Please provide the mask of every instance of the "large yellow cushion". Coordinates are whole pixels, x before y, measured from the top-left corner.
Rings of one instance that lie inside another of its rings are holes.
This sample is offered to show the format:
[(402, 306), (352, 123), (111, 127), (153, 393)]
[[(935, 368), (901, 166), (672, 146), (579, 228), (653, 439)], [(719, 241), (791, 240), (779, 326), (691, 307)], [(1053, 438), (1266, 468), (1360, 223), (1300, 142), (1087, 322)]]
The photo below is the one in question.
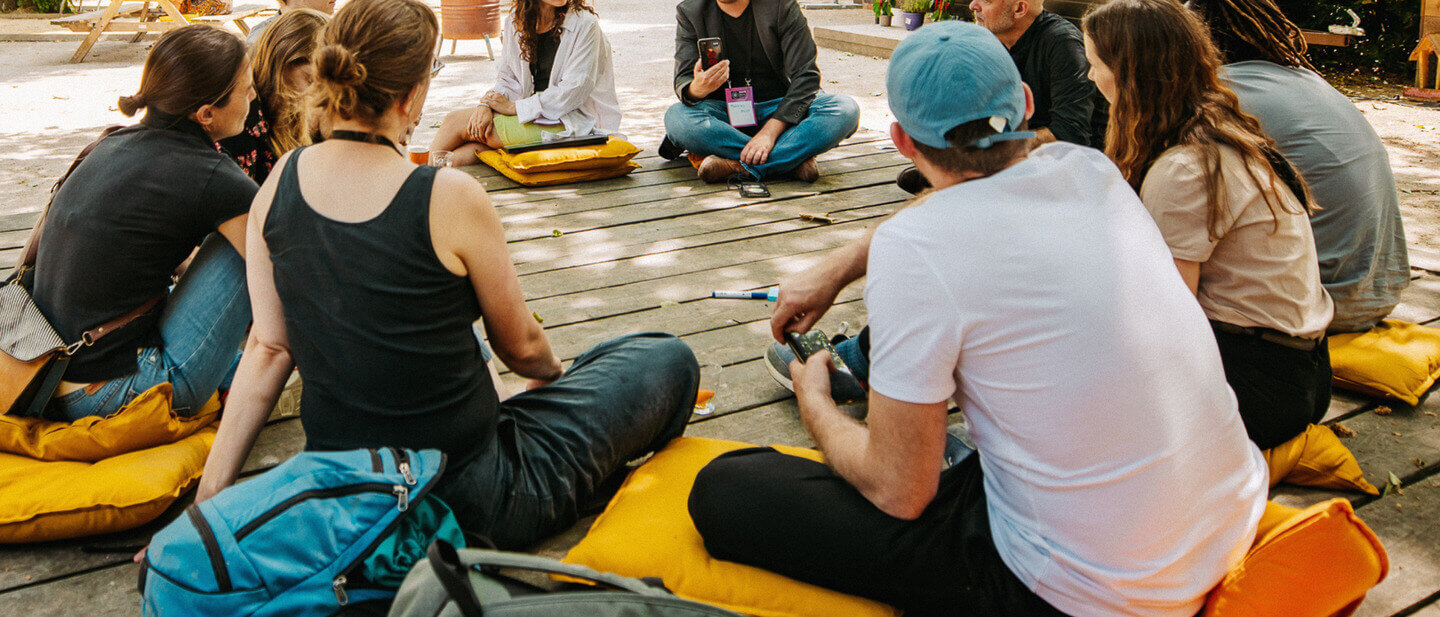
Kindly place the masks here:
[(1391, 398), (1415, 405), (1440, 376), (1440, 329), (1387, 319), (1369, 332), (1329, 336), (1329, 348), (1335, 386), (1375, 396)]
[(113, 456), (178, 441), (213, 423), (221, 409), (217, 397), (213, 397), (193, 416), (184, 419), (171, 410), (171, 384), (162, 383), (140, 394), (122, 409), (108, 416), (92, 416), (68, 423), (5, 415), (0, 417), (0, 451), (45, 461), (97, 461)]
[[(629, 476), (611, 503), (597, 519), (586, 537), (567, 554), (564, 561), (635, 578), (659, 576), (667, 588), (679, 596), (760, 617), (895, 616), (899, 612), (887, 605), (800, 582), (758, 568), (710, 558), (689, 515), (686, 503), (698, 472), (722, 453), (754, 446), (739, 442), (681, 437), (672, 442)], [(776, 445), (777, 451), (820, 461), (817, 451)]]
[(215, 435), (214, 421), (219, 411), (218, 398), (212, 398), (194, 417), (180, 418), (171, 411), (169, 384), (161, 384), (139, 395), (130, 404), (110, 416), (85, 418), (74, 422), (51, 422), (33, 418), (0, 417), (0, 543), (40, 542), (115, 532), (133, 528), (154, 520), (199, 479)]
[(1351, 614), (1369, 590), (1385, 578), (1388, 572), (1388, 556), (1373, 532), (1355, 515), (1350, 503), (1343, 499), (1332, 499), (1298, 512), (1272, 503), (1267, 509), (1257, 540), (1240, 565), (1230, 571), (1208, 595), (1203, 617), (1324, 617)]
[(613, 167), (594, 169), (559, 171), (547, 171), (531, 173), (515, 170), (505, 164), (501, 153), (494, 151), (483, 151), (478, 153), (479, 159), (511, 180), (526, 186), (546, 186), (606, 179), (626, 175), (641, 166), (629, 161)]
[(1283, 444), (1262, 452), (1269, 467), (1271, 487), (1283, 481), (1289, 484), (1343, 490), (1355, 490), (1378, 496), (1379, 491), (1363, 477), (1363, 472), (1354, 456), (1328, 426), (1311, 424), (1302, 434)]
[(601, 145), (543, 149), (516, 154), (511, 154), (501, 151), (500, 155), (502, 162), (513, 170), (530, 174), (544, 172), (608, 169), (623, 166), (642, 150), (622, 139), (611, 136), (607, 142)]

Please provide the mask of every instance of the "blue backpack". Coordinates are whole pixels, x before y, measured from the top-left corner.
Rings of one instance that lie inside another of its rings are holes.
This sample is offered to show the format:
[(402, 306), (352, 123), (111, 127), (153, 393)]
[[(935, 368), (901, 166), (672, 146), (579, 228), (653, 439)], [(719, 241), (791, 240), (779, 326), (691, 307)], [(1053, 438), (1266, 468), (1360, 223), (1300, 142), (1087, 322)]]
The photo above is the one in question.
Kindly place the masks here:
[(155, 535), (149, 546), (140, 579), (144, 616), (184, 615), (332, 615), (348, 605), (392, 599), (410, 566), (425, 559), (425, 549), (435, 537), (464, 541), (449, 509), (437, 497), (427, 497), (446, 465), (441, 451), (384, 448), (331, 452), (303, 452), (262, 475), (229, 488), (203, 503), (190, 506), (183, 515)]

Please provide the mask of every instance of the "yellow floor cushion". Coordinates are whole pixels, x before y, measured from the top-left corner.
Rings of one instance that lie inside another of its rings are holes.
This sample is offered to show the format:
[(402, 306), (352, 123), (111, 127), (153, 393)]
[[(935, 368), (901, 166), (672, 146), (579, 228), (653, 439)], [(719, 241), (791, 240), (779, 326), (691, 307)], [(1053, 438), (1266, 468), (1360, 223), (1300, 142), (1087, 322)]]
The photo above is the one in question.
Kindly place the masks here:
[(0, 451), (46, 461), (97, 461), (116, 455), (176, 442), (215, 422), (220, 408), (218, 397), (213, 397), (195, 414), (187, 418), (180, 417), (171, 410), (171, 384), (163, 383), (140, 394), (122, 409), (108, 416), (92, 416), (68, 423), (5, 415), (0, 417)]
[(624, 166), (642, 150), (619, 137), (611, 136), (605, 144), (600, 145), (542, 149), (515, 154), (500, 152), (501, 161), (513, 170), (529, 174), (548, 172), (608, 169)]
[(0, 543), (40, 542), (116, 532), (140, 526), (155, 519), (199, 479), (215, 435), (219, 403), (214, 397), (194, 416), (181, 419), (170, 410), (170, 384), (162, 384), (139, 395), (130, 404), (110, 416), (85, 418), (69, 423), (0, 415)]
[(1343, 499), (1332, 499), (1298, 512), (1272, 503), (1262, 519), (1261, 533), (1241, 564), (1229, 572), (1209, 595), (1202, 616), (1207, 617), (1324, 617), (1349, 615), (1357, 608), (1367, 592), (1385, 578), (1388, 572), (1388, 556), (1373, 532), (1355, 515), (1350, 503)]
[[(887, 605), (803, 583), (761, 569), (711, 558), (703, 547), (702, 540), (689, 515), (686, 502), (698, 472), (722, 453), (753, 446), (739, 442), (683, 437), (675, 440), (630, 475), (606, 509), (597, 519), (586, 537), (570, 551), (563, 561), (635, 578), (660, 577), (667, 588), (679, 596), (759, 617), (895, 616), (898, 612)], [(818, 451), (774, 445), (781, 452), (820, 461)]]
[(1379, 491), (1363, 477), (1363, 472), (1354, 456), (1328, 426), (1311, 424), (1304, 433), (1285, 443), (1262, 452), (1269, 467), (1271, 487), (1283, 482), (1295, 485), (1359, 491), (1378, 496)]
[(560, 184), (574, 183), (619, 177), (630, 173), (634, 170), (640, 168), (638, 164), (628, 161), (613, 167), (581, 170), (549, 171), (529, 173), (513, 169), (504, 163), (501, 153), (494, 151), (483, 151), (478, 153), (478, 159), (513, 181), (526, 186), (548, 186)]
[(1414, 406), (1440, 376), (1440, 329), (1387, 319), (1369, 332), (1336, 335), (1328, 338), (1334, 386), (1375, 396), (1393, 398)]

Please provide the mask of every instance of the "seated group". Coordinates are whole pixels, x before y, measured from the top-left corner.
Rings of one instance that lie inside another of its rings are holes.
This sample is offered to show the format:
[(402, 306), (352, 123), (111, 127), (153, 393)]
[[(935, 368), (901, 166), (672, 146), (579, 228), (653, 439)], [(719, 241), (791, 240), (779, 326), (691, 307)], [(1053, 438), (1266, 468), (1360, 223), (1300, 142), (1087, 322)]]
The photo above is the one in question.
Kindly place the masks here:
[[(864, 276), (869, 329), (836, 348), (869, 386), (867, 423), (852, 420), (831, 400), (826, 354), (792, 364), (778, 346), (768, 352), (775, 373), (796, 391), (801, 416), (826, 465), (759, 448), (726, 454), (699, 474), (689, 511), (711, 554), (920, 613), (1195, 615), (1207, 591), (1249, 548), (1268, 493), (1262, 454), (1321, 420), (1330, 399), (1326, 331), (1369, 329), (1392, 310), (1409, 276), (1392, 175), (1378, 138), (1351, 104), (1310, 69), (1294, 31), (1266, 32), (1259, 23), (1294, 28), (1270, 1), (1114, 0), (1089, 14), (1082, 32), (1029, 0), (974, 0), (979, 23), (930, 24), (899, 45), (886, 76), (895, 148), (916, 164), (908, 182), (926, 195), (817, 267), (783, 282), (771, 325), (775, 335), (811, 329), (844, 287)], [(76, 355), (46, 413), (59, 420), (109, 414), (158, 382), (174, 383), (173, 406), (183, 413), (228, 387), (225, 413), (196, 498), (203, 501), (232, 484), (294, 367), (304, 379), (301, 415), (308, 449), (440, 448), (451, 461), (437, 492), (466, 527), (505, 548), (522, 548), (571, 526), (627, 461), (659, 449), (685, 430), (700, 378), (693, 352), (671, 334), (634, 334), (598, 344), (565, 367), (525, 304), (497, 213), (479, 183), (461, 170), (414, 166), (398, 150), (422, 115), (439, 35), (433, 9), (418, 0), (352, 0), (332, 18), (302, 6), (271, 22), (250, 53), (237, 37), (202, 25), (167, 31), (149, 54), (138, 94), (120, 100), (127, 116), (145, 108), (143, 121), (106, 137), (57, 193), (44, 226), (52, 239), (39, 253), (33, 298), (66, 339), (161, 296), (159, 308)], [(859, 111), (850, 98), (820, 93), (814, 42), (793, 0), (684, 0), (678, 7), (676, 94), (662, 151), (697, 155), (701, 178), (816, 176), (815, 157), (855, 131)], [(499, 81), (476, 108), (447, 115), (432, 146), (462, 154), (557, 135), (616, 132), (620, 119), (608, 44), (585, 0), (517, 0), (506, 29)], [(753, 87), (757, 126), (731, 127), (722, 86)], [(960, 406), (977, 452), (957, 455), (946, 434), (949, 402)], [(730, 60), (700, 67), (696, 40), (720, 37)], [(507, 394), (489, 362), (492, 353), (530, 386)]]

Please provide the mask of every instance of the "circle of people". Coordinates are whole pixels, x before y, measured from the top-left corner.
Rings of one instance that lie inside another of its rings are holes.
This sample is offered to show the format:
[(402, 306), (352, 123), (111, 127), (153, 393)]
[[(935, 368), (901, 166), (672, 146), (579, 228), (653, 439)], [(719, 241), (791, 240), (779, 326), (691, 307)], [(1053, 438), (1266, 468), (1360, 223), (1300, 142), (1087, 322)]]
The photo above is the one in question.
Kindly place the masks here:
[[(1360, 113), (1309, 65), (1300, 31), (1268, 0), (1115, 0), (1091, 10), (1079, 29), (1035, 0), (972, 0), (976, 21), (927, 24), (897, 47), (886, 74), (894, 147), (914, 163), (896, 182), (922, 196), (855, 243), (781, 284), (771, 323), (775, 339), (812, 328), (846, 286), (864, 277), (869, 327), (833, 347), (868, 390), (867, 421), (854, 420), (833, 402), (826, 353), (799, 363), (785, 344), (766, 343), (769, 370), (797, 394), (801, 418), (828, 462), (824, 465), (759, 447), (723, 455), (699, 474), (689, 512), (712, 555), (923, 613), (1195, 615), (1208, 591), (1249, 548), (1268, 493), (1263, 454), (1323, 419), (1331, 395), (1326, 333), (1369, 330), (1393, 309), (1409, 277), (1396, 193), (1385, 149)], [(414, 164), (399, 152), (419, 120), (438, 61), (435, 11), (417, 0), (352, 0), (338, 11), (294, 0), (244, 40), (218, 29), (195, 25), (166, 32), (148, 53), (138, 93), (120, 99), (121, 112), (144, 119), (105, 138), (55, 195), (37, 264), (33, 298), (67, 341), (162, 294), (161, 306), (74, 357), (46, 415), (65, 420), (112, 413), (155, 384), (172, 382), (174, 408), (183, 414), (226, 390), (226, 410), (196, 497), (201, 502), (232, 484), (294, 367), (304, 379), (301, 414), (308, 449), (440, 448), (452, 461), (437, 491), (465, 528), (514, 549), (567, 529), (612, 474), (683, 433), (700, 383), (696, 357), (683, 341), (657, 332), (604, 341), (564, 366), (525, 303), (499, 219), (480, 183), (462, 171)], [(684, 0), (678, 4), (673, 104), (666, 113), (662, 157), (688, 156), (701, 180), (819, 178), (817, 157), (857, 131), (859, 108), (850, 97), (822, 92), (815, 43), (795, 0)], [(497, 82), (473, 107), (447, 114), (430, 146), (466, 166), (483, 150), (558, 138), (618, 133), (621, 119), (609, 44), (587, 0), (516, 0), (505, 22)], [(961, 407), (975, 451), (956, 446), (945, 425), (950, 402)], [(492, 357), (529, 382), (523, 392), (506, 392)], [(719, 39), (722, 59), (701, 60), (700, 39)]]

